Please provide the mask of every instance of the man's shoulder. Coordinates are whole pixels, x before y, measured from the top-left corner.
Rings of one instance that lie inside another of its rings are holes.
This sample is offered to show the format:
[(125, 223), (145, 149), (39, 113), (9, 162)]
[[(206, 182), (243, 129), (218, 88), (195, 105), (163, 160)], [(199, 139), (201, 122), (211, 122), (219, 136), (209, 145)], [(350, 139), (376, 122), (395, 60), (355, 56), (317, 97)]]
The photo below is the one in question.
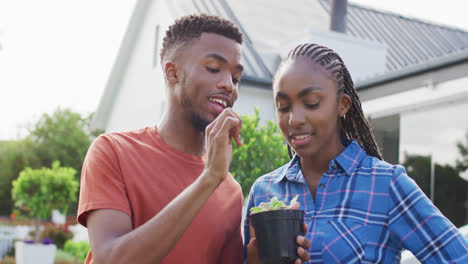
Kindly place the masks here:
[(95, 142), (100, 143), (104, 141), (112, 145), (133, 142), (137, 142), (139, 141), (143, 142), (153, 140), (155, 139), (151, 134), (155, 132), (149, 127), (135, 130), (120, 132), (107, 132), (98, 136), (95, 140)]

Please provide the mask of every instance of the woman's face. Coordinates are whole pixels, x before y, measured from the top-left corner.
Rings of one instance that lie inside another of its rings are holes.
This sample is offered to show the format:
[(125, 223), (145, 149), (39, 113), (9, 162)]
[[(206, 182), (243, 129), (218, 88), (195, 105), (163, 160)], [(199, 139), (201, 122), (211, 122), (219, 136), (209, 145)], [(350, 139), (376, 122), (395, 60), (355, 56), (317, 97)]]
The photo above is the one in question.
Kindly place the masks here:
[(340, 144), (339, 131), (339, 118), (343, 116), (351, 105), (351, 101), (348, 95), (343, 95), (337, 98), (338, 89), (336, 78), (326, 71), (324, 67), (317, 64), (307, 58), (299, 59), (288, 62), (281, 67), (274, 84), (274, 95), (276, 114), (278, 124), (283, 135), (287, 142), (299, 156), (304, 157), (314, 156), (318, 154), (334, 153)]

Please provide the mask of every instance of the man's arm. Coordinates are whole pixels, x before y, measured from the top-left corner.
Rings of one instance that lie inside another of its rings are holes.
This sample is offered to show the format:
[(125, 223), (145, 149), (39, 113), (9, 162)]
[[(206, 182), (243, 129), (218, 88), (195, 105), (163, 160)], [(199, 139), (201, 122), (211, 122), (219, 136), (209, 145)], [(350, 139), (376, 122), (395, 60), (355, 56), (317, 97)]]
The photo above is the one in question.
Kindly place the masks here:
[(232, 147), (231, 138), (236, 138), (236, 142), (240, 142), (239, 137), (241, 126), (241, 119), (230, 109), (226, 109), (206, 128), (206, 166), (200, 177), (173, 200), (168, 205), (149, 221), (136, 229), (132, 230), (131, 217), (125, 213), (116, 210), (102, 209), (90, 212), (87, 217), (87, 224), (89, 232), (90, 244), (94, 262), (98, 264), (141, 263), (159, 263), (169, 252), (190, 225), (210, 196), (228, 175), (228, 171), (232, 158)]

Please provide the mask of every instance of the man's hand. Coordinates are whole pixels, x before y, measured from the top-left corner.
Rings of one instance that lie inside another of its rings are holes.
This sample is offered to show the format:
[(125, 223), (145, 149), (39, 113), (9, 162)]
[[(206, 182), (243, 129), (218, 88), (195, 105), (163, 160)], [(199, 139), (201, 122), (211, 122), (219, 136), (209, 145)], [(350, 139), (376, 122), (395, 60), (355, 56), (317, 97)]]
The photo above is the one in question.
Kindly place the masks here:
[(209, 175), (208, 177), (215, 180), (220, 183), (225, 179), (228, 174), (229, 167), (232, 160), (232, 138), (239, 146), (243, 144), (240, 137), (242, 119), (234, 112), (232, 108), (226, 108), (215, 120), (208, 125), (205, 131), (205, 138), (206, 160), (205, 172), (201, 175)]

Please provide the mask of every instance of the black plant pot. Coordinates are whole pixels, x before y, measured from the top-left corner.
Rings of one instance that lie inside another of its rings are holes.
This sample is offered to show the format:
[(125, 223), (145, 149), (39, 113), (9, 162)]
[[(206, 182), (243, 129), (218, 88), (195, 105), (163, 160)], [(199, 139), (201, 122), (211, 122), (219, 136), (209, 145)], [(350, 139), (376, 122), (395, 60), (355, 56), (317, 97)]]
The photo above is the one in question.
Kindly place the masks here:
[(261, 212), (250, 215), (250, 219), (253, 227), (254, 227), (260, 259), (262, 264), (286, 264), (293, 263), (298, 258), (297, 251), (298, 245), (297, 247), (296, 239), (298, 235), (302, 235), (303, 225), (304, 211), (300, 210), (277, 210)]

